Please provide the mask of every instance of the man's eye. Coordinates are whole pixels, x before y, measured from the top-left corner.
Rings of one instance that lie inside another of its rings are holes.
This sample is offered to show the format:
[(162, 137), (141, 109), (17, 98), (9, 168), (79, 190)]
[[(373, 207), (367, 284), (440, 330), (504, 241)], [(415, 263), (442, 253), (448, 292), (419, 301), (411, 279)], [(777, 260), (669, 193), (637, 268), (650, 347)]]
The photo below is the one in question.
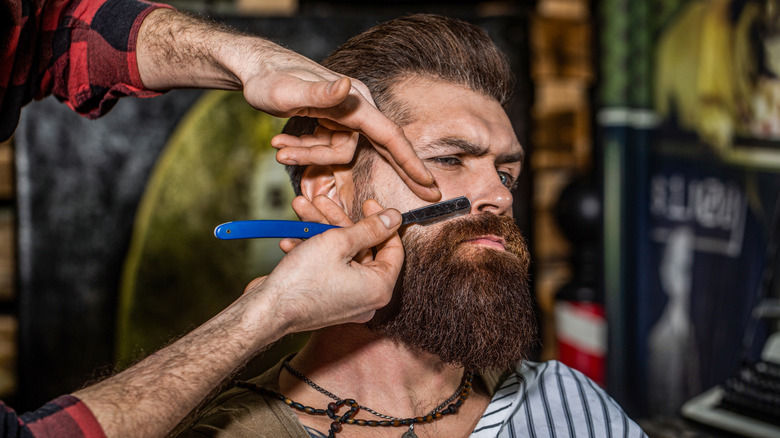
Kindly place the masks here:
[(456, 166), (462, 164), (461, 160), (456, 157), (448, 156), (444, 156), (446, 157), (438, 157), (432, 158), (432, 161), (438, 164), (446, 166)]
[(512, 176), (512, 175), (506, 172), (501, 171), (497, 171), (499, 177), (502, 184), (506, 187), (510, 189), (514, 188), (515, 180)]

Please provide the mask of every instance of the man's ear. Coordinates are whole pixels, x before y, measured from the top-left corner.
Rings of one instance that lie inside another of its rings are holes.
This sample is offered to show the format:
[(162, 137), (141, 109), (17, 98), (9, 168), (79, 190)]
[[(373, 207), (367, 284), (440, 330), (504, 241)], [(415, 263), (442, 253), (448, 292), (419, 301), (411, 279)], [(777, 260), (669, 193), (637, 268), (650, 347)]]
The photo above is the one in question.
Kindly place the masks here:
[(345, 212), (350, 213), (352, 206), (352, 202), (354, 195), (354, 186), (352, 178), (351, 169), (347, 166), (342, 166), (308, 165), (304, 172), (301, 181), (301, 189), (302, 195), (311, 201), (317, 196), (322, 195), (327, 196), (342, 208)]

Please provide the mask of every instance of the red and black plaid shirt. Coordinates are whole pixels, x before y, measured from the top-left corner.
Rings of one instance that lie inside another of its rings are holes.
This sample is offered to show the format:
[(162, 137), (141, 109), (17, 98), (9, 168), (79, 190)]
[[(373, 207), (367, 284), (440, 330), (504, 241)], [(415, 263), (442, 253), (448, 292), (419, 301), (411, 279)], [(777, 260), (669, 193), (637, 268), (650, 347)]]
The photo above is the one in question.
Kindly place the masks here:
[(21, 107), (31, 101), (52, 94), (79, 113), (93, 119), (110, 110), (118, 98), (125, 96), (147, 97), (160, 94), (144, 89), (137, 69), (135, 50), (137, 33), (142, 21), (149, 12), (160, 6), (138, 0), (0, 0), (0, 142), (10, 137), (18, 123)]
[(14, 411), (0, 401), (0, 436), (6, 438), (39, 438), (43, 437), (60, 438), (92, 437), (99, 438), (105, 438), (105, 434), (94, 416), (84, 403), (75, 397), (66, 394), (50, 402), (37, 411), (17, 416)]

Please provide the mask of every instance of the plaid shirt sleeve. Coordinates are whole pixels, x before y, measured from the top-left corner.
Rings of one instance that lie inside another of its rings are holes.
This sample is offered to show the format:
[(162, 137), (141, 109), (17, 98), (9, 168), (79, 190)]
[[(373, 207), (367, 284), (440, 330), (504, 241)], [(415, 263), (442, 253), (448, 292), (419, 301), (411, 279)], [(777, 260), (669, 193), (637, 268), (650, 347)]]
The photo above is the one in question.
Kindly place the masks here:
[(94, 416), (87, 406), (77, 398), (70, 395), (64, 395), (48, 403), (38, 410), (19, 416), (11, 409), (0, 401), (0, 436), (4, 438), (50, 438), (105, 438), (105, 434)]
[(31, 101), (52, 94), (77, 112), (89, 118), (96, 118), (110, 110), (119, 98), (125, 96), (147, 97), (160, 94), (144, 89), (138, 71), (135, 52), (137, 36), (141, 23), (148, 13), (156, 8), (165, 6), (138, 0), (0, 0), (0, 141), (9, 138), (18, 123), (21, 107)]

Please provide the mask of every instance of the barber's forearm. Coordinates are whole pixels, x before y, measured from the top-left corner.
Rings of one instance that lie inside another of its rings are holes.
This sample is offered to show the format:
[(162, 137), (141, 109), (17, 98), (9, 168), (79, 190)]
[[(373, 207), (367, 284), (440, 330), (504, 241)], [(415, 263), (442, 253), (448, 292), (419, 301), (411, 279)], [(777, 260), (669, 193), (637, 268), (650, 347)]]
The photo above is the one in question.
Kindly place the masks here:
[[(401, 214), (395, 210), (384, 210), (376, 201), (367, 201), (362, 208), (368, 217), (353, 226), (333, 229), (307, 240), (291, 250), (268, 276), (253, 280), (246, 288), (244, 294), (222, 312), (189, 334), (114, 377), (74, 393), (89, 407), (109, 437), (134, 437), (163, 436), (174, 427), (216, 387), (260, 350), (285, 335), (350, 322), (367, 322), (373, 315), (375, 310), (386, 305), (389, 301), (403, 262), (403, 249), (397, 230), (401, 223)], [(353, 259), (362, 250), (375, 247), (377, 251), (374, 258), (360, 263)]]
[[(243, 88), (239, 70), (242, 65), (252, 65), (261, 70), (271, 55), (282, 48), (262, 38), (245, 35), (211, 22), (171, 9), (158, 9), (149, 14), (142, 23), (137, 40), (136, 55), (140, 77), (145, 87), (160, 91), (175, 88), (208, 88), (238, 90)], [(258, 58), (248, 62), (247, 57)]]
[(132, 367), (108, 379), (74, 393), (79, 398), (90, 408), (108, 437), (138, 437), (163, 436), (173, 429), (187, 414), (195, 408), (223, 381), (264, 347), (286, 334), (286, 327), (278, 317), (268, 317), (275, 314), (268, 300), (259, 300), (244, 295), (232, 305), (206, 323), (169, 346), (146, 358)]

